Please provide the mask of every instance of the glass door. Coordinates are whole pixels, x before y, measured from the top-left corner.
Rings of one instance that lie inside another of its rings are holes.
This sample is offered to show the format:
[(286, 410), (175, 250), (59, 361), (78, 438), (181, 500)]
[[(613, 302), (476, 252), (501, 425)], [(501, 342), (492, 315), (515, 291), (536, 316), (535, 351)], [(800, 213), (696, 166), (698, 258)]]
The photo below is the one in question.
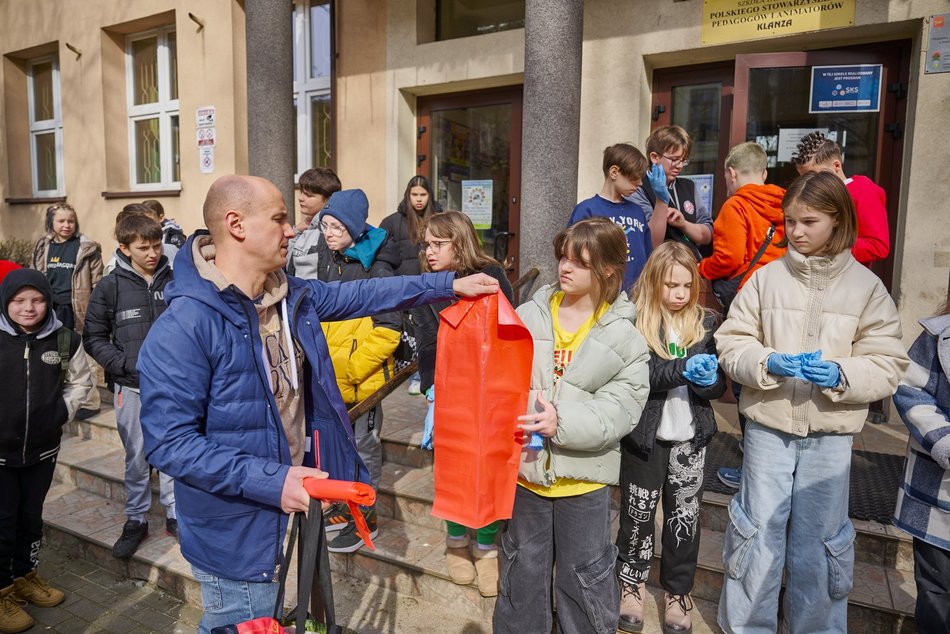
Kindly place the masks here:
[(444, 209), (462, 211), (472, 219), (485, 252), (504, 264), (512, 277), (517, 278), (520, 195), (521, 115), (521, 87), (444, 96), (419, 101), (418, 172), (429, 177), (437, 199)]

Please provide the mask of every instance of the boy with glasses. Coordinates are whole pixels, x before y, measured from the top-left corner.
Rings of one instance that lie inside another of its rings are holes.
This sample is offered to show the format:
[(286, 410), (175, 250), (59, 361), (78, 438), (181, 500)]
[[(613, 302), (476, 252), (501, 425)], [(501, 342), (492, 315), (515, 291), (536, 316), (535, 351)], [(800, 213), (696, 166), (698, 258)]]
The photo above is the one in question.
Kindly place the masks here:
[(666, 240), (680, 241), (687, 245), (698, 261), (712, 253), (713, 230), (711, 213), (697, 196), (694, 182), (687, 178), (679, 179), (680, 172), (689, 164), (691, 140), (686, 130), (679, 126), (667, 126), (656, 129), (647, 140), (647, 154), (652, 165), (640, 187), (629, 199), (641, 207), (649, 225), (654, 248)]

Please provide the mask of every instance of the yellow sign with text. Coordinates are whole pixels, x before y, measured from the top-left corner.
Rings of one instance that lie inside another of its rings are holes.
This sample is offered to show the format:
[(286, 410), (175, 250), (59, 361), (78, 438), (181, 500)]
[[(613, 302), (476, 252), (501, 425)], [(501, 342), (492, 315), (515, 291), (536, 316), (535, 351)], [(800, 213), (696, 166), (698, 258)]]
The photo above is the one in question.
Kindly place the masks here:
[(856, 0), (703, 0), (701, 43), (705, 45), (760, 39), (831, 28), (838, 28), (852, 25), (854, 20)]

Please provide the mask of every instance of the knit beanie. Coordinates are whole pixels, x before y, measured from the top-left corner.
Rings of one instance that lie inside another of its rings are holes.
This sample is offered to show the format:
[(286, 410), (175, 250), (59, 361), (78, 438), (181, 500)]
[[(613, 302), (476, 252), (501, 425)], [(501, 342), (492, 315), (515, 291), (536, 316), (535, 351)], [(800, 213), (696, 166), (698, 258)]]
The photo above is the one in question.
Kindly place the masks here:
[(354, 242), (356, 242), (366, 229), (366, 223), (368, 216), (368, 200), (364, 192), (359, 189), (337, 191), (333, 193), (321, 211), (318, 217), (321, 222), (326, 215), (334, 217), (345, 226)]
[(10, 323), (14, 323), (8, 313), (8, 306), (18, 292), (26, 287), (31, 287), (40, 292), (43, 296), (47, 304), (47, 321), (52, 311), (52, 289), (47, 277), (39, 271), (31, 269), (16, 269), (7, 274), (0, 286), (0, 302), (2, 302), (2, 313)]

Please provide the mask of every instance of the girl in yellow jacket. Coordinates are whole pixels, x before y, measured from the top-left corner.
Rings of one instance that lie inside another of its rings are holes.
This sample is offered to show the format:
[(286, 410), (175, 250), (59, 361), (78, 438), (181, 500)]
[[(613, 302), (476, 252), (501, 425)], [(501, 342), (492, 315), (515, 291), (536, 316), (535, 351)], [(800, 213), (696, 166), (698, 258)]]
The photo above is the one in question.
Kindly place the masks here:
[(847, 514), (852, 438), (864, 425), (869, 403), (891, 396), (908, 365), (895, 305), (880, 280), (850, 255), (858, 231), (854, 205), (843, 183), (833, 173), (807, 173), (792, 184), (782, 201), (788, 254), (756, 271), (739, 293), (715, 339), (722, 369), (743, 386), (739, 409), (746, 417), (744, 465), (739, 491), (729, 505), (730, 522), (723, 550), (725, 574), (717, 621), (725, 632), (773, 632), (777, 631), (778, 595), (785, 570), (784, 627), (790, 632), (847, 632), (847, 597), (852, 587), (855, 532)]
[[(386, 231), (367, 225), (368, 201), (363, 191), (357, 189), (334, 192), (319, 214), (319, 228), (322, 234), (318, 247), (318, 279), (325, 282), (345, 281), (390, 276), (395, 265), (387, 255), (393, 252)], [(357, 319), (322, 323), (338, 384), (345, 403), (350, 407), (363, 400), (379, 389), (394, 373), (392, 356), (400, 341), (402, 322), (401, 313), (395, 312)], [(378, 405), (354, 422), (354, 433), (358, 451), (369, 472), (373, 488), (377, 490), (381, 474), (382, 453), (380, 435), (384, 410)], [(345, 506), (334, 506), (326, 513), (325, 522), (328, 532), (340, 532), (327, 544), (331, 552), (352, 552), (362, 547), (363, 541), (356, 533), (356, 527)], [(364, 512), (373, 539), (378, 533), (375, 508)]]

